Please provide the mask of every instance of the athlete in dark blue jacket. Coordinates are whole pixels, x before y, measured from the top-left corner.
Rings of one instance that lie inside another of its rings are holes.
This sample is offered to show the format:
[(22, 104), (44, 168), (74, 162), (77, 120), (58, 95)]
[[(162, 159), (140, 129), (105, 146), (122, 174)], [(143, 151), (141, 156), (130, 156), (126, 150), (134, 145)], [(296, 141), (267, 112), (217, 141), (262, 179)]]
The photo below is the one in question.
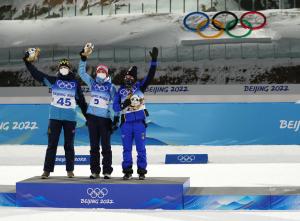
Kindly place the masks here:
[(52, 101), (50, 107), (48, 131), (48, 146), (47, 148), (44, 166), (44, 171), (41, 177), (43, 179), (49, 177), (50, 173), (54, 171), (55, 160), (60, 134), (63, 127), (64, 134), (64, 146), (66, 161), (67, 176), (70, 178), (74, 177), (74, 160), (75, 156), (74, 145), (74, 140), (76, 124), (76, 104), (78, 104), (84, 116), (86, 116), (87, 106), (79, 83), (75, 78), (75, 74), (70, 71), (70, 62), (66, 59), (62, 59), (59, 63), (58, 71), (56, 76), (50, 76), (38, 70), (32, 63), (28, 61), (29, 54), (27, 51), (23, 59), (28, 70), (34, 79), (42, 83), (50, 88), (52, 92)]
[(131, 179), (133, 171), (132, 166), (132, 152), (133, 138), (135, 141), (137, 152), (137, 162), (139, 178), (141, 180), (145, 179), (147, 161), (145, 144), (146, 138), (146, 125), (145, 120), (148, 113), (145, 106), (144, 97), (144, 93), (153, 79), (155, 75), (157, 64), (158, 49), (155, 46), (150, 53), (152, 60), (148, 75), (141, 81), (137, 81), (137, 68), (135, 65), (129, 69), (124, 78), (123, 83), (115, 95), (113, 108), (116, 113), (121, 113), (121, 128), (123, 148), (123, 159), (122, 166), (124, 175), (123, 179)]

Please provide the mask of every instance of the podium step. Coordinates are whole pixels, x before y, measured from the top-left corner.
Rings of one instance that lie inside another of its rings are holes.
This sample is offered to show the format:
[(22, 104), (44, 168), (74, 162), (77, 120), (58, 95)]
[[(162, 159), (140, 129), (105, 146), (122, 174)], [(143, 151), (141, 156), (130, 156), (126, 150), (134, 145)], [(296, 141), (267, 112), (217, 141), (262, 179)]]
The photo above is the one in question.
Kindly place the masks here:
[(38, 177), (34, 177), (19, 182), (14, 186), (0, 186), (0, 206), (39, 207), (80, 208), (103, 208), (126, 209), (174, 209), (178, 210), (182, 209), (189, 210), (300, 210), (300, 186), (274, 187), (189, 187), (189, 178), (177, 178), (171, 177), (147, 178), (147, 180), (138, 180), (137, 178), (125, 181), (120, 178), (114, 178), (110, 180), (99, 179), (95, 180), (91, 180), (86, 177), (77, 177), (72, 179), (65, 177), (51, 177), (47, 180), (43, 180)]
[(23, 181), (17, 182), (16, 187), (16, 205), (22, 207), (49, 207), (72, 208), (104, 208), (127, 209), (183, 209), (183, 195), (189, 186), (189, 178), (161, 177), (157, 178), (153, 177), (142, 180), (134, 179), (125, 181), (121, 178), (115, 178), (108, 180), (100, 179), (92, 180), (87, 177), (78, 177), (74, 178), (60, 177), (50, 177), (49, 179), (43, 180), (38, 177), (33, 177)]
[(0, 185), (0, 206), (16, 206), (16, 190), (15, 186), (11, 185)]
[(191, 210), (300, 210), (300, 187), (193, 187), (188, 190), (184, 196), (184, 209)]

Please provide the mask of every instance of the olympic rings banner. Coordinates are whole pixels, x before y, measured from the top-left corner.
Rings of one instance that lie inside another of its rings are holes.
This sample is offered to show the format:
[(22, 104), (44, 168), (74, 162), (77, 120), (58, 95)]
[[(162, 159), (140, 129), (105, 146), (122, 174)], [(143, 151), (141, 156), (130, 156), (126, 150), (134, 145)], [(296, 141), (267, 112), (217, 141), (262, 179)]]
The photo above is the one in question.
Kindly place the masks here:
[(165, 163), (168, 164), (206, 164), (208, 161), (208, 155), (206, 154), (167, 154), (165, 158)]
[[(184, 17), (183, 22), (184, 27), (188, 30), (197, 33), (200, 37), (209, 39), (223, 37), (225, 32), (229, 37), (234, 38), (245, 38), (251, 35), (252, 32), (263, 28), (267, 25), (267, 18), (263, 13), (256, 11), (244, 12), (239, 18), (235, 13), (228, 11), (220, 11), (212, 16), (212, 18), (207, 14), (203, 12), (194, 12), (190, 13)], [(246, 30), (246, 32), (238, 35), (232, 32), (232, 30), (239, 26)], [(206, 29), (212, 26), (217, 32), (216, 34), (209, 35), (205, 33)], [(227, 16), (232, 17), (232, 20), (227, 21)], [(251, 21), (259, 24), (257, 25), (253, 24)], [(225, 21), (220, 19), (224, 19), (225, 15)]]
[[(148, 104), (147, 107), (151, 116), (147, 119), (148, 124), (146, 136), (146, 143), (150, 145), (245, 145), (250, 144), (257, 145), (261, 144), (278, 145), (299, 144), (300, 138), (300, 104), (291, 102), (287, 103), (196, 103)], [(16, 105), (2, 104), (0, 107), (0, 144), (18, 144), (41, 145), (47, 145), (47, 136), (49, 104), (32, 104)], [(89, 145), (89, 141), (88, 130), (85, 124), (85, 119), (77, 108), (77, 121), (75, 143), (77, 145)], [(112, 145), (121, 145), (121, 134), (119, 129), (112, 136)], [(63, 145), (63, 136), (60, 140), (60, 145)]]

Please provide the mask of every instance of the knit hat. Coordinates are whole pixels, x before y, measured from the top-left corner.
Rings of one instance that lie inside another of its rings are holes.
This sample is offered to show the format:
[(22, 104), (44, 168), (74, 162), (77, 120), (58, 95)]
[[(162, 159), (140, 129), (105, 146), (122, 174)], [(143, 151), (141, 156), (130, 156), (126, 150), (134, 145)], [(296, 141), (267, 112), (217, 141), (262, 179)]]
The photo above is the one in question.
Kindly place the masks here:
[(107, 66), (103, 64), (99, 64), (96, 68), (96, 74), (101, 70), (103, 70), (108, 76), (108, 67)]
[(137, 80), (137, 67), (135, 66), (131, 66), (133, 67), (129, 67), (131, 68), (127, 71), (126, 75), (130, 75), (131, 76), (136, 80)]
[(64, 58), (65, 59), (61, 59), (59, 62), (59, 68), (63, 67), (63, 66), (68, 68), (71, 69), (71, 65), (69, 60)]

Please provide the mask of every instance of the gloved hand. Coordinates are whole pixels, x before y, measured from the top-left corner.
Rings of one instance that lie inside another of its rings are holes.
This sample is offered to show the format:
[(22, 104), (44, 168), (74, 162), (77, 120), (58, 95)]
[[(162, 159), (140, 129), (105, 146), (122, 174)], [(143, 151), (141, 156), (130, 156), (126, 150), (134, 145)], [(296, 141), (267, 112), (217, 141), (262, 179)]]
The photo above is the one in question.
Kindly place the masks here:
[(151, 52), (150, 50), (149, 53), (152, 59), (152, 61), (156, 61), (158, 56), (158, 48), (157, 47), (153, 47)]
[(28, 62), (29, 54), (29, 52), (27, 50), (24, 55), (23, 60), (24, 62)]
[(84, 54), (84, 50), (83, 48), (80, 52), (81, 59), (82, 61), (86, 61), (87, 60), (87, 56), (82, 55)]
[(23, 59), (26, 62), (36, 62), (34, 61), (38, 60), (40, 53), (40, 48), (28, 48), (25, 53)]
[(121, 105), (121, 108), (122, 110), (131, 105), (131, 101), (128, 97)]
[(94, 47), (95, 46), (91, 43), (87, 43), (84, 47), (80, 53), (81, 58), (84, 62), (86, 60), (88, 56), (92, 54)]
[(112, 133), (116, 130), (118, 129), (119, 120), (119, 116), (114, 116), (114, 119), (112, 123), (111, 131)]

